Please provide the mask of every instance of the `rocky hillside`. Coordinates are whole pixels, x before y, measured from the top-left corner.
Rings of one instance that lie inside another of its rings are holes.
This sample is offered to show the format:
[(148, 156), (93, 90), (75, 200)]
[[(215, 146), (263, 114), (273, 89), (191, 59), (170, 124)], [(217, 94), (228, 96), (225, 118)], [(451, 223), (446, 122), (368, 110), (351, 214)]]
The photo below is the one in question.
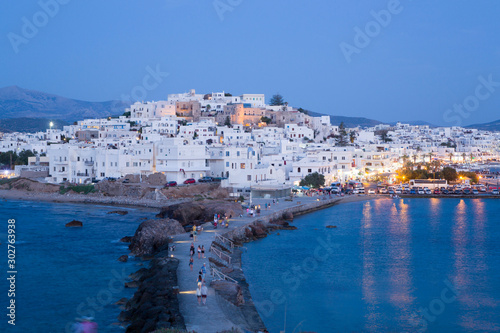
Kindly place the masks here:
[(112, 115), (121, 115), (129, 104), (119, 101), (91, 102), (72, 99), (37, 91), (24, 89), (16, 86), (0, 88), (0, 119), (13, 118), (44, 118), (52, 120), (62, 120), (67, 122), (71, 122), (88, 118), (100, 118)]

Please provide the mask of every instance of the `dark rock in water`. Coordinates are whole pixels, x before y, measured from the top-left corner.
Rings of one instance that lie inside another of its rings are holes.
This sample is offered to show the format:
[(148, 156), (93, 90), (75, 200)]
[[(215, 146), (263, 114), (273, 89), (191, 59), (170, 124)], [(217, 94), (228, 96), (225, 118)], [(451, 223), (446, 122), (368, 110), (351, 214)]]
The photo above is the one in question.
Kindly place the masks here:
[(118, 261), (122, 262), (126, 262), (128, 261), (128, 257), (127, 255), (123, 255), (119, 257), (118, 260)]
[(129, 248), (134, 256), (151, 256), (161, 248), (168, 244), (169, 240), (169, 236), (184, 233), (184, 230), (178, 221), (171, 219), (160, 219), (156, 220), (149, 220), (141, 223), (131, 240)]
[(120, 242), (129, 243), (132, 241), (132, 236), (126, 236), (122, 238), (121, 237)]
[(127, 303), (128, 299), (126, 298), (122, 298), (115, 303), (113, 304), (118, 305), (123, 305)]
[(337, 228), (337, 226), (329, 225), (327, 226), (325, 227), (327, 228)]
[(65, 225), (67, 227), (82, 227), (83, 225), (84, 224), (80, 221), (74, 220), (70, 222)]
[(185, 323), (179, 309), (179, 305), (177, 295), (174, 291), (174, 287), (177, 286), (177, 269), (179, 262), (177, 258), (161, 257), (156, 256), (151, 263), (150, 268), (140, 270), (132, 275), (139, 277), (138, 288), (133, 297), (126, 303), (125, 310), (120, 313), (119, 321), (131, 323), (125, 331), (130, 333), (134, 332), (152, 332), (161, 328), (175, 328), (181, 330), (185, 330)]
[(130, 282), (126, 282), (125, 285), (126, 288), (138, 288), (139, 285), (137, 281), (132, 281)]
[(106, 213), (109, 214), (114, 214), (123, 215), (127, 215), (128, 213), (128, 211), (124, 211), (118, 210), (117, 211), (113, 211)]
[(297, 227), (295, 226), (283, 226), (282, 229), (285, 230), (297, 230)]

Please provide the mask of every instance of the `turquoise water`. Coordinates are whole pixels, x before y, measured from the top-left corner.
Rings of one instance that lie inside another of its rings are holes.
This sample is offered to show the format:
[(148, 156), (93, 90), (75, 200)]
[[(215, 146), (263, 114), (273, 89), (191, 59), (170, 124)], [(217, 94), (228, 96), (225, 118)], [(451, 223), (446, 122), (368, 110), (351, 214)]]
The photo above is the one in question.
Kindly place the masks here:
[[(299, 230), (277, 232), (264, 239), (246, 245), (248, 250), (243, 256), (244, 271), (250, 286), (250, 290), (259, 312), (270, 332), (281, 332), (286, 325), (286, 332), (496, 332), (500, 331), (500, 201), (493, 199), (382, 199), (364, 202), (347, 203), (296, 218), (294, 224)], [(326, 225), (336, 225), (335, 229), (326, 229)]]
[[(0, 245), (2, 276), (0, 283), (0, 299), (2, 311), (0, 325), (0, 332), (66, 332), (66, 328), (76, 317), (87, 316), (95, 317), (99, 327), (99, 332), (124, 332), (123, 328), (115, 326), (120, 310), (114, 304), (119, 298), (133, 296), (133, 290), (122, 288), (127, 275), (139, 269), (139, 261), (131, 260), (125, 264), (117, 261), (119, 255), (128, 254), (127, 244), (119, 242), (120, 238), (134, 233), (143, 217), (151, 218), (154, 213), (139, 209), (119, 208), (128, 211), (129, 215), (106, 214), (118, 208), (112, 207), (90, 205), (12, 201), (0, 201), (1, 228), (0, 233)], [(16, 296), (16, 324), (15, 328), (8, 324), (6, 315), (9, 299), (7, 293), (8, 287), (6, 277), (7, 273), (7, 219), (16, 219), (16, 261), (17, 265)], [(66, 228), (65, 224), (74, 219), (83, 221), (83, 228)]]

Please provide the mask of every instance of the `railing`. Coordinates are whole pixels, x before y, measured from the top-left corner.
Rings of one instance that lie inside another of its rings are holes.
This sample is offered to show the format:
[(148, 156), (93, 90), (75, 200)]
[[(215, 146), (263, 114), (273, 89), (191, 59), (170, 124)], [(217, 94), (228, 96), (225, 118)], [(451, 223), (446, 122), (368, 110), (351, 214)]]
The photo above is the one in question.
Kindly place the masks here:
[(225, 237), (218, 234), (216, 234), (215, 239), (215, 240), (219, 239), (222, 244), (225, 245), (229, 245), (230, 247), (231, 252), (233, 251), (234, 247), (234, 243), (230, 239), (226, 238)]
[(214, 280), (224, 280), (235, 283), (237, 284), (238, 282), (237, 281), (221, 272), (217, 269), (213, 267), (212, 270), (212, 276)]
[(87, 166), (93, 166), (94, 164), (94, 162), (92, 161), (86, 161), (83, 163)]
[(230, 264), (231, 262), (231, 257), (222, 251), (216, 248), (212, 245), (210, 249), (211, 252), (215, 254), (218, 258), (224, 261), (225, 261)]

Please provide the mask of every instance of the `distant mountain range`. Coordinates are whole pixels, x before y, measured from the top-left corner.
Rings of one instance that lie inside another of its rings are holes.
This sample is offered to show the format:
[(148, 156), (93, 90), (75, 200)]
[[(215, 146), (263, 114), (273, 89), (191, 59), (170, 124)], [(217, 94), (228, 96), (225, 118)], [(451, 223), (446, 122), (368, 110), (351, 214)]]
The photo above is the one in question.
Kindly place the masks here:
[(36, 91), (24, 89), (16, 86), (9, 86), (11, 87), (0, 88), (0, 119), (17, 118), (44, 118), (52, 120), (62, 120), (66, 122), (71, 122), (87, 118), (100, 118), (124, 113), (124, 108), (130, 105), (120, 101), (90, 102), (82, 101)]
[(475, 124), (467, 126), (465, 127), (468, 128), (473, 128), (481, 130), (492, 131), (500, 131), (500, 120), (497, 120), (492, 122), (481, 124)]
[[(91, 102), (71, 99), (51, 94), (25, 89), (15, 86), (0, 88), (0, 132), (30, 132), (43, 131), (48, 128), (50, 121), (54, 122), (54, 128), (59, 128), (75, 121), (90, 118), (102, 118), (114, 115), (121, 115), (131, 103), (119, 101)], [(334, 116), (330, 115), (332, 125), (338, 125), (342, 122), (349, 128), (358, 127), (371, 127), (385, 123), (377, 120), (361, 117)], [(469, 128), (476, 128), (486, 130), (500, 130), (500, 120), (494, 122), (467, 126)], [(411, 125), (428, 125), (432, 127), (437, 127), (425, 121), (401, 121)], [(317, 112), (307, 111), (311, 116), (317, 116), (326, 115)]]

